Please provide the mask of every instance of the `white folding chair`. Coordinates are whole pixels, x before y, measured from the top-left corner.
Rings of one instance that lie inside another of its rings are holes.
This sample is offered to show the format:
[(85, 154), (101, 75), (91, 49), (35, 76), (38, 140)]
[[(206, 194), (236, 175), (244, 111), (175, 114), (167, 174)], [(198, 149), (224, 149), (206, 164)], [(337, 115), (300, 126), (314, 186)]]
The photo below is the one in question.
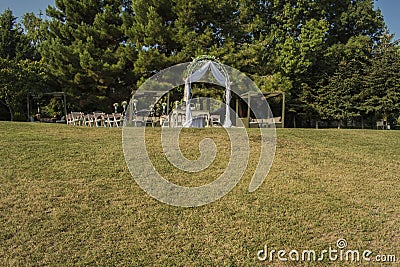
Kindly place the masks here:
[(92, 127), (94, 123), (94, 118), (92, 114), (87, 114), (85, 115), (84, 116), (84, 122), (83, 122), (86, 127)]
[(114, 126), (117, 127), (121, 127), (123, 124), (123, 117), (121, 113), (115, 113), (114, 115), (113, 113), (114, 122)]
[(71, 112), (72, 122), (73, 125), (76, 126), (82, 126), (83, 124), (84, 114), (81, 112)]
[(94, 121), (94, 125), (97, 127), (105, 127), (104, 118), (105, 114), (101, 112), (95, 112), (93, 113)]
[(114, 115), (110, 114), (105, 114), (104, 117), (104, 121), (105, 127), (113, 127), (114, 125)]
[(223, 125), (221, 123), (221, 116), (219, 115), (214, 115), (216, 114), (210, 116), (211, 124), (212, 128), (215, 125), (219, 126)]

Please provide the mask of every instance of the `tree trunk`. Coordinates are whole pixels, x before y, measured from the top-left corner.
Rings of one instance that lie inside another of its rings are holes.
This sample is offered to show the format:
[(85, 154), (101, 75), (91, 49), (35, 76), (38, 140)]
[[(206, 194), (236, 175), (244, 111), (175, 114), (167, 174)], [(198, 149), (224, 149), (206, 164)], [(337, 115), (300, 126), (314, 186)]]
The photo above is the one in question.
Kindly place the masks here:
[(10, 114), (10, 121), (14, 121), (14, 114), (12, 109), (11, 106), (8, 106), (8, 107)]
[(384, 114), (384, 123), (383, 121), (384, 125), (384, 128), (382, 128), (387, 130), (388, 128), (388, 118), (387, 111), (385, 111)]
[(9, 110), (10, 116), (10, 121), (14, 121), (14, 113), (12, 108), (11, 105), (7, 104), (9, 102), (6, 100), (4, 101), (0, 100), (0, 104), (1, 103)]
[(338, 120), (338, 129), (342, 128), (341, 127), (341, 120)]
[(365, 117), (361, 116), (361, 125), (363, 130), (365, 126), (364, 125), (364, 118)]
[(296, 127), (296, 115), (294, 115), (293, 118), (293, 123), (295, 129)]

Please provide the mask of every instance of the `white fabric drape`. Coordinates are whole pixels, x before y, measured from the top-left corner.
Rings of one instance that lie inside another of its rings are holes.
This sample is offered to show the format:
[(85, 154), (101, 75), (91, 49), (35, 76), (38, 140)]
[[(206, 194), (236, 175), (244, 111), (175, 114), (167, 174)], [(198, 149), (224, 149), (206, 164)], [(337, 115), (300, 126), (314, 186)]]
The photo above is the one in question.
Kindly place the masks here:
[(184, 99), (186, 102), (186, 119), (183, 127), (190, 127), (192, 123), (192, 113), (190, 108), (191, 90), (191, 83), (199, 81), (207, 72), (210, 69), (214, 77), (218, 83), (226, 88), (226, 107), (224, 127), (231, 127), (232, 125), (230, 117), (230, 106), (229, 106), (231, 98), (231, 94), (230, 83), (228, 77), (225, 77), (223, 73), (218, 69), (212, 61), (209, 61), (205, 64), (198, 70), (185, 79), (185, 88)]
[(192, 123), (192, 113), (190, 107), (191, 90), (190, 86), (189, 77), (185, 79), (185, 87), (184, 96), (184, 100), (186, 104), (186, 109), (185, 114), (186, 112), (185, 121), (183, 124), (183, 127), (190, 127)]
[(189, 82), (196, 82), (198, 81), (205, 75), (209, 68), (212, 63), (213, 62), (209, 61), (198, 70), (190, 75), (188, 78), (189, 80)]

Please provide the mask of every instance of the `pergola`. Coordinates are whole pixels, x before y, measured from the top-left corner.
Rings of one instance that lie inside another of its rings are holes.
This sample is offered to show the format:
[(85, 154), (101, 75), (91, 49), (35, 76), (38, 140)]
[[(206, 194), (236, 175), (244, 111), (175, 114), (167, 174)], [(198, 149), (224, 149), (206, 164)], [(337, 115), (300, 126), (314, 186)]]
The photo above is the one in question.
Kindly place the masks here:
[(63, 107), (64, 115), (67, 116), (67, 107), (66, 96), (65, 92), (50, 92), (48, 93), (43, 93), (39, 95), (28, 94), (27, 99), (27, 103), (28, 121), (31, 117), (32, 112), (32, 108), (31, 101), (34, 100), (40, 100), (44, 97), (48, 96), (59, 99), (61, 100)]
[(223, 65), (213, 57), (204, 55), (193, 60), (193, 62), (188, 65), (186, 75), (184, 79), (185, 83), (184, 98), (186, 105), (186, 111), (185, 122), (183, 127), (191, 127), (193, 121), (192, 112), (190, 106), (192, 97), (191, 88), (192, 83), (199, 81), (208, 72), (210, 72), (214, 78), (217, 84), (225, 87), (225, 119), (223, 125), (224, 127), (228, 128), (232, 126), (229, 104), (231, 100), (231, 82), (230, 77), (228, 72)]
[[(244, 120), (246, 127), (250, 127), (251, 115), (251, 98), (254, 97), (258, 97), (259, 95), (258, 93), (252, 92), (247, 92), (239, 96), (244, 100), (247, 99), (247, 116), (240, 119)], [(280, 124), (281, 122), (281, 127), (284, 128), (285, 108), (285, 93), (281, 91), (277, 91), (275, 92), (268, 92), (262, 93), (266, 100), (270, 98), (278, 97), (278, 96), (282, 95), (282, 106), (281, 119)], [(237, 98), (236, 101), (236, 114), (239, 114), (239, 107), (240, 103), (239, 102), (239, 98)]]

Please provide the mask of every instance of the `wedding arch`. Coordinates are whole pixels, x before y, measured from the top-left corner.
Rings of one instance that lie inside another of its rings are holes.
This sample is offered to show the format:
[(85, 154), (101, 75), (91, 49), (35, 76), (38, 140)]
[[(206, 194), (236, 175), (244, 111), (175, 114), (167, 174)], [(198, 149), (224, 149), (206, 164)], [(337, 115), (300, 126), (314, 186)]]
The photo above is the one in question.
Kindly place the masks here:
[(218, 84), (225, 87), (225, 120), (222, 127), (230, 128), (232, 125), (230, 112), (231, 90), (231, 83), (229, 75), (227, 71), (222, 64), (213, 57), (205, 55), (206, 56), (201, 56), (193, 60), (193, 62), (189, 64), (186, 70), (186, 74), (184, 79), (185, 83), (184, 96), (184, 100), (186, 104), (186, 112), (185, 121), (182, 127), (191, 127), (193, 120), (190, 102), (192, 97), (191, 90), (191, 85), (196, 82), (200, 80), (208, 71), (210, 71)]

